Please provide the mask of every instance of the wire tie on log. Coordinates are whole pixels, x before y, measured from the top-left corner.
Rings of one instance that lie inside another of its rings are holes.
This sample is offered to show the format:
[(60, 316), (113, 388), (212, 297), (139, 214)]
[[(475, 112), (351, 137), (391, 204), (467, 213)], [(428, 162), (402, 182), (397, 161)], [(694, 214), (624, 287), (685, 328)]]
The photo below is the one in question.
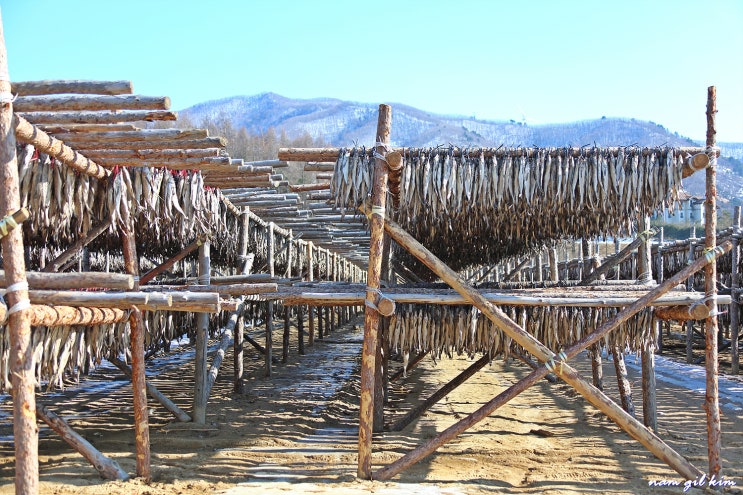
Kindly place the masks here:
[(7, 234), (18, 226), (18, 224), (15, 220), (12, 215), (8, 215), (0, 220), (0, 238), (6, 236)]
[(644, 241), (646, 241), (656, 235), (657, 232), (653, 229), (652, 228), (644, 231), (638, 234), (638, 237), (642, 239)]
[(383, 221), (385, 218), (385, 210), (383, 207), (379, 206), (372, 206), (371, 211), (371, 215), (379, 215)]
[[(559, 353), (548, 361), (545, 362), (545, 365), (549, 371), (560, 375), (562, 371), (562, 364), (568, 360), (567, 356), (564, 351), (560, 351)], [(558, 362), (555, 362), (554, 357), (558, 358)], [(559, 372), (557, 369), (559, 365)]]
[(7, 314), (9, 316), (13, 314), (24, 310), (30, 308), (31, 304), (29, 299), (22, 299), (15, 304), (10, 308), (8, 309)]
[(0, 104), (7, 104), (11, 103), (15, 101), (18, 95), (14, 95), (10, 92), (0, 92)]
[(6, 289), (6, 294), (22, 290), (24, 290), (28, 291), (29, 287), (29, 285), (27, 281), (22, 281), (9, 285)]

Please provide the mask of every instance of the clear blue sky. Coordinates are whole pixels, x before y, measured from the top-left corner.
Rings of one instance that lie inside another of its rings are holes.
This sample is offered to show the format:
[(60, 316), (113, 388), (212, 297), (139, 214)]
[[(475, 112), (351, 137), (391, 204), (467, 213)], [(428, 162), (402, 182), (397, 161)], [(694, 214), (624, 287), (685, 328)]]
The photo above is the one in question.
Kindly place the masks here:
[(562, 122), (611, 116), (652, 120), (691, 138), (704, 139), (706, 86), (718, 86), (718, 140), (743, 142), (743, 0), (501, 1), (330, 1), (316, 0), (214, 1), (0, 0), (12, 80), (67, 79), (132, 80), (137, 94), (171, 97), (175, 111), (206, 100), (271, 91), (293, 98), (330, 97), (372, 103), (404, 103), (431, 112), (464, 115), (493, 120), (524, 119), (531, 124)]

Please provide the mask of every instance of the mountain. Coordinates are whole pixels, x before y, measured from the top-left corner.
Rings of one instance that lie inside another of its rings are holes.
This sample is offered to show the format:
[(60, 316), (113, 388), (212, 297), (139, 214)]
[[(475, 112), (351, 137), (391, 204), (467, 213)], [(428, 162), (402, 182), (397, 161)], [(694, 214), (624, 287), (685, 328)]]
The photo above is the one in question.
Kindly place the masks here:
[[(633, 119), (603, 118), (562, 124), (530, 125), (514, 121), (487, 121), (468, 117), (433, 114), (402, 104), (393, 104), (393, 129), (391, 140), (394, 146), (421, 147), (454, 144), (461, 147), (535, 146), (550, 147), (596, 145), (601, 146), (698, 146), (697, 142), (672, 132), (657, 123)], [(272, 93), (264, 93), (253, 96), (239, 96), (201, 103), (179, 112), (197, 124), (206, 119), (216, 120), (227, 117), (235, 128), (244, 127), (251, 133), (261, 133), (270, 128), (283, 129), (290, 138), (307, 133), (314, 137), (321, 137), (328, 143), (335, 146), (370, 145), (374, 143), (377, 119), (377, 105), (328, 98), (306, 99), (293, 99)], [(743, 143), (720, 143), (723, 157), (718, 162), (718, 191), (721, 196), (743, 202)], [(704, 174), (696, 174), (685, 182), (686, 189), (696, 195), (704, 195)]]

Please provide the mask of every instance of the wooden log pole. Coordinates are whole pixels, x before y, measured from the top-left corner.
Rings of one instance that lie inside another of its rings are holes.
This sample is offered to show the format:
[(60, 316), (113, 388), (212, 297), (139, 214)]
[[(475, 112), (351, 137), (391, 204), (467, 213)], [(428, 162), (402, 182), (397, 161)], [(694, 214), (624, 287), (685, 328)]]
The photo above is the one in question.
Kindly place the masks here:
[(46, 112), (18, 112), (17, 115), (26, 119), (30, 122), (36, 125), (47, 124), (113, 124), (123, 122), (156, 121), (173, 121), (177, 119), (177, 114), (169, 111), (121, 111), (117, 112), (103, 111), (89, 111), (85, 112), (75, 111), (62, 112), (54, 111)]
[(111, 224), (110, 218), (89, 231), (86, 236), (78, 240), (44, 268), (42, 271), (47, 272), (55, 272), (67, 262), (80, 253), (82, 249), (108, 229)]
[(68, 95), (58, 96), (30, 96), (18, 97), (15, 104), (17, 112), (79, 111), (99, 111), (104, 110), (108, 111), (125, 110), (169, 110), (171, 100), (167, 97), (156, 97), (136, 95)]
[[(454, 271), (449, 268), (395, 222), (388, 219), (384, 222), (384, 229), (400, 246), (406, 249), (462, 295), (515, 341), (536, 357), (545, 362), (554, 361), (554, 354), (511, 320), (500, 310), (490, 304), (475, 290), (465, 284)], [(561, 365), (554, 367), (559, 376), (578, 391), (584, 397), (658, 457), (687, 479), (696, 479), (701, 472), (610, 399), (587, 382), (563, 360)], [(575, 356), (579, 351), (597, 342), (607, 333), (615, 329), (623, 322), (672, 288), (707, 263), (714, 261), (716, 255), (723, 254), (731, 249), (732, 243), (726, 242), (703, 258), (696, 261), (618, 313), (612, 321), (601, 325), (594, 333), (586, 337), (564, 352), (568, 359)], [(469, 422), (455, 428), (451, 428), (423, 448), (410, 455), (375, 473), (374, 479), (383, 480), (393, 476), (409, 465), (424, 457), (444, 443), (469, 427)], [(549, 370), (542, 365), (539, 370), (532, 373), (531, 384), (545, 376)], [(492, 400), (489, 407), (498, 407), (502, 398)], [(366, 214), (370, 213), (369, 205), (361, 205), (360, 210)], [(506, 400), (514, 391), (518, 395), (519, 390), (512, 390), (505, 395)], [(484, 417), (495, 409), (484, 408), (480, 414), (489, 411)]]
[(265, 351), (264, 356), (265, 372), (265, 376), (270, 378), (272, 375), (272, 364), (273, 332), (273, 314), (274, 306), (273, 301), (268, 301), (266, 304), (265, 336)]
[(244, 333), (245, 329), (245, 318), (244, 314), (241, 314), (236, 325), (233, 348), (233, 366), (234, 370), (233, 381), (233, 392), (236, 394), (245, 394), (244, 364), (244, 359), (245, 337)]
[[(15, 489), (18, 494), (34, 494), (38, 492), (39, 481), (38, 452), (38, 431), (36, 423), (35, 372), (29, 314), (25, 309), (29, 303), (26, 280), (22, 229), (13, 229), (0, 239), (6, 281), (13, 290), (5, 295), (9, 310), (7, 328), (10, 346), (7, 364), (10, 371), (13, 394), (13, 426), (15, 461)], [(16, 143), (13, 122), (13, 102), (2, 23), (0, 18), (0, 219), (21, 209), (20, 200)]]
[[(181, 422), (191, 422), (191, 417), (186, 412), (181, 409), (161, 392), (151, 383), (147, 382), (146, 385), (147, 394), (163, 406), (167, 410), (171, 412), (176, 419)], [(110, 356), (107, 360), (121, 370), (128, 378), (132, 379), (132, 370), (126, 363), (114, 356)]]
[[(342, 148), (279, 148), (277, 155), (279, 160), (302, 162), (324, 162), (317, 164), (309, 164), (305, 167), (305, 171), (332, 171)], [(468, 155), (472, 157), (478, 157), (481, 153), (486, 157), (505, 156), (513, 152), (509, 148), (487, 149), (467, 148), (469, 149), (454, 149), (454, 156)], [(593, 153), (592, 149), (587, 151), (585, 147), (572, 147), (567, 149), (561, 148), (551, 152), (551, 156), (564, 156), (568, 154), (574, 157), (578, 157)], [(518, 153), (529, 158), (545, 152), (542, 148), (521, 148)], [(704, 148), (696, 147), (679, 147), (678, 149), (681, 153), (692, 154), (703, 152)], [(599, 152), (616, 154), (624, 151), (625, 147), (602, 147)], [(414, 148), (391, 148), (390, 151), (395, 151), (407, 155), (415, 150)], [(368, 154), (374, 150), (367, 149)]]
[(27, 144), (31, 144), (38, 150), (48, 154), (59, 160), (64, 164), (78, 172), (100, 179), (108, 177), (111, 172), (87, 157), (71, 148), (62, 141), (46, 133), (18, 115), (14, 115), (15, 134), (18, 141)]
[[(654, 335), (641, 351), (641, 381), (643, 420), (643, 424), (654, 431), (657, 431), (657, 415), (656, 392), (655, 365), (654, 355), (657, 338), (658, 322), (651, 322), (648, 331)], [(651, 245), (650, 239), (643, 235), (643, 240), (638, 249), (639, 283), (652, 284), (654, 280)], [(638, 231), (645, 232), (650, 230), (650, 216), (642, 216), (638, 221)], [(631, 393), (628, 389), (628, 407), (632, 407), (632, 413), (628, 410), (634, 417), (634, 406), (631, 402)], [(620, 393), (624, 390), (624, 386), (620, 386)], [(621, 380), (629, 386), (629, 381)], [(623, 361), (619, 364), (624, 365)]]
[[(233, 348), (233, 385), (234, 393), (239, 394), (245, 394), (244, 365), (244, 315), (241, 313), (236, 326)], [(240, 226), (238, 252), (238, 260), (242, 263), (238, 271), (242, 274), (251, 274), (254, 257), (253, 253), (248, 257), (250, 230), (250, 216), (247, 210), (243, 209), (240, 216)]]
[[(31, 304), (29, 308), (30, 326), (58, 326), (81, 325), (93, 325), (110, 324), (123, 322), (128, 320), (129, 316), (128, 311), (116, 308), (75, 307), (67, 306), (55, 306)], [(4, 323), (4, 319), (0, 317), (0, 324)]]
[[(26, 272), (27, 280), (31, 289), (52, 290), (58, 290), (92, 288), (102, 288), (116, 290), (132, 290), (134, 286), (134, 279), (131, 275), (123, 274), (100, 272), (53, 273), (37, 272)], [(4, 271), (0, 269), (0, 288), (6, 288), (7, 284)]]
[(206, 389), (206, 396), (209, 397), (212, 389), (219, 373), (219, 369), (225, 357), (227, 349), (233, 341), (233, 336), (239, 320), (244, 309), (241, 302), (236, 310), (231, 315), (227, 323), (223, 329), (218, 348), (213, 358), (207, 374)]
[[(371, 459), (372, 451), (372, 432), (373, 428), (376, 357), (378, 342), (379, 315), (376, 310), (366, 306), (365, 313), (364, 336), (362, 350), (361, 379), (360, 415), (357, 476), (364, 479), (371, 479), (372, 473)], [(386, 162), (382, 159), (376, 157), (374, 167), (370, 213), (370, 226), (371, 234), (367, 280), (366, 301), (373, 303), (380, 285), (383, 252), (388, 170)], [(376, 139), (377, 143), (376, 152), (381, 157), (385, 156), (390, 141), (391, 119), (391, 107), (383, 104), (379, 106)]]
[(628, 378), (626, 366), (624, 359), (624, 351), (617, 346), (613, 346), (611, 350), (615, 369), (622, 408), (630, 415), (634, 417), (635, 415), (635, 409), (632, 397), (631, 386)]
[(740, 243), (741, 215), (741, 206), (736, 206), (734, 210), (733, 226), (736, 228), (737, 235), (733, 237), (733, 249), (731, 253), (732, 258), (731, 285), (731, 289), (732, 299), (730, 307), (731, 364), (731, 373), (735, 375), (739, 374), (740, 366), (739, 344), (740, 326), (740, 304), (739, 299), (736, 295), (740, 285), (740, 274), (739, 270), (740, 262)]
[(299, 305), (301, 306), (297, 306), (297, 316), (298, 338), (298, 355), (305, 355), (304, 334), (304, 323), (303, 306)]
[[(310, 305), (308, 308), (308, 346), (310, 347), (314, 346), (315, 334), (315, 307)], [(314, 245), (312, 241), (308, 241), (307, 246), (308, 274), (307, 280), (311, 283), (314, 279), (314, 272), (315, 268), (314, 263)], [(318, 320), (319, 318), (319, 312), (318, 314)]]
[[(128, 475), (120, 466), (116, 461), (107, 457), (98, 450), (89, 442), (70, 427), (64, 419), (60, 417), (43, 405), (38, 405), (36, 411), (36, 415), (43, 421), (74, 449), (89, 461), (99, 473), (102, 478), (109, 480), (120, 480), (124, 481), (129, 479)], [(16, 493), (30, 493), (19, 491), (16, 485)]]
[[(207, 363), (209, 316), (203, 313), (197, 315), (196, 320), (195, 374), (193, 408), (191, 415), (195, 424), (206, 424), (206, 406), (208, 401), (207, 378)], [(198, 264), (199, 284), (208, 286), (209, 282), (211, 267), (210, 258), (210, 242), (206, 241), (199, 248), (199, 259)]]
[(558, 260), (557, 253), (557, 248), (550, 248), (548, 251), (550, 270), (550, 280), (554, 282), (559, 281)]
[(63, 94), (81, 94), (114, 95), (131, 94), (133, 90), (132, 82), (123, 80), (117, 81), (98, 81), (76, 80), (43, 80), (41, 81), (24, 81), (12, 83), (12, 92), (21, 96)]
[[(685, 338), (686, 342), (686, 363), (690, 365), (693, 361), (693, 338), (694, 320), (687, 320), (686, 325), (686, 334)], [(693, 237), (689, 239), (689, 244), (687, 254), (687, 263), (691, 263), (694, 259), (696, 246), (695, 240)], [(693, 290), (694, 286), (693, 281), (693, 277), (690, 277), (687, 281), (687, 290)]]
[[(151, 477), (151, 462), (145, 367), (145, 328), (141, 312), (137, 307), (132, 306), (129, 319), (132, 362), (132, 380), (135, 432), (136, 458), (136, 475), (148, 481)], [(123, 248), (124, 267), (126, 272), (136, 278), (139, 274), (139, 269), (133, 223), (128, 213), (124, 213), (119, 227)]]
[(675, 320), (679, 321), (696, 320), (704, 320), (708, 317), (710, 312), (708, 307), (701, 301), (690, 305), (680, 306), (659, 307), (654, 310), (655, 317), (662, 320)]
[[(705, 320), (705, 356), (706, 378), (705, 408), (707, 415), (708, 452), (709, 469), (707, 474), (711, 477), (715, 476), (719, 479), (721, 475), (721, 434), (718, 375), (719, 371), (718, 346), (717, 287), (717, 268), (716, 263), (710, 263), (705, 268), (705, 299), (711, 315)], [(716, 145), (716, 89), (713, 85), (708, 90), (706, 115), (707, 119), (707, 134), (706, 138), (707, 154), (711, 156), (709, 165), (706, 169), (705, 234), (705, 250), (713, 249), (716, 245), (717, 213), (716, 199), (717, 195), (716, 174), (717, 161), (714, 149)]]
[(284, 306), (284, 326), (282, 340), (282, 363), (287, 364), (289, 357), (290, 335), (290, 310), (289, 306)]
[(199, 236), (196, 240), (187, 246), (177, 254), (141, 276), (139, 283), (143, 285), (147, 284), (159, 275), (169, 270), (178, 262), (200, 247), (204, 243), (206, 239), (205, 237)]
[(490, 355), (485, 355), (472, 364), (466, 369), (445, 385), (439, 389), (421, 403), (412, 409), (390, 427), (390, 431), (400, 431), (420, 416), (443, 398), (462, 384), (491, 361)]
[[(642, 389), (643, 411), (643, 424), (655, 432), (657, 432), (657, 399), (654, 352), (653, 344), (650, 344), (647, 349), (642, 349)], [(658, 331), (658, 327), (656, 323), (654, 331)]]

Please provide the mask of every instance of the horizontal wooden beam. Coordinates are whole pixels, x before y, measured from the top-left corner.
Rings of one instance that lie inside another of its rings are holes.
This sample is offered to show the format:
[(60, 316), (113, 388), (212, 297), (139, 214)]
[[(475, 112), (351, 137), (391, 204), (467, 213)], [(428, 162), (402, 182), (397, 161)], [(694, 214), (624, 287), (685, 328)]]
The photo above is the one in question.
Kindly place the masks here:
[(35, 127), (22, 117), (14, 114), (13, 119), (16, 137), (17, 141), (27, 144), (31, 144), (38, 150), (52, 156), (69, 167), (79, 172), (99, 179), (109, 177), (110, 171), (102, 167), (90, 159), (75, 151), (63, 142)]
[(61, 94), (80, 94), (113, 95), (131, 94), (133, 91), (133, 86), (131, 81), (98, 81), (76, 80), (43, 80), (36, 81), (11, 82), (11, 91), (20, 96)]
[[(277, 157), (281, 160), (301, 162), (335, 162), (342, 148), (280, 148)], [(477, 156), (482, 149), (484, 156), (504, 156), (510, 153), (516, 153), (529, 157), (545, 150), (540, 148), (521, 148), (517, 151), (510, 148), (484, 148), (480, 149), (468, 148), (466, 152), (472, 156)], [(575, 157), (592, 153), (596, 150), (609, 153), (617, 153), (621, 150), (626, 151), (627, 147), (587, 148), (572, 147), (567, 149), (568, 153)], [(698, 147), (679, 147), (674, 149), (686, 154), (704, 153), (706, 148)], [(329, 165), (316, 164), (312, 166), (308, 163), (305, 167), (304, 171), (332, 171)], [(550, 151), (552, 155), (564, 154), (567, 148), (557, 148)], [(406, 150), (410, 152), (411, 148), (393, 148), (392, 150), (405, 154)], [(461, 156), (463, 149), (455, 148), (453, 152), (454, 156)], [(642, 149), (643, 156), (653, 150)], [(371, 147), (366, 150), (371, 154), (375, 149)]]
[[(135, 142), (158, 141), (166, 140), (179, 141), (202, 139), (208, 137), (208, 131), (204, 129), (138, 129), (140, 130), (86, 133), (73, 132), (56, 134), (55, 137), (69, 143), (98, 143), (103, 144), (113, 142)], [(104, 148), (107, 146), (99, 146)]]
[[(171, 309), (172, 299), (170, 295), (161, 293), (127, 292), (95, 292), (40, 290), (29, 290), (29, 299), (32, 304), (46, 304), (64, 306), (99, 308), (118, 308), (127, 309), (134, 306), (144, 309), (154, 310)], [(0, 288), (0, 292), (4, 295), (5, 290)]]
[[(99, 272), (50, 273), (44, 272), (26, 272), (27, 280), (31, 289), (42, 289), (59, 290), (68, 289), (101, 288), (115, 290), (130, 290), (134, 288), (134, 280), (133, 276), (126, 274)], [(5, 288), (6, 286), (4, 270), (0, 270), (0, 287)]]
[(126, 321), (129, 317), (129, 311), (121, 308), (99, 307), (79, 307), (56, 305), (49, 306), (45, 304), (31, 304), (28, 310), (31, 326), (58, 326), (114, 324)]
[(13, 107), (16, 112), (77, 111), (126, 110), (169, 110), (171, 100), (167, 97), (157, 97), (137, 95), (75, 95), (73, 96), (27, 96), (19, 97), (13, 102)]
[(106, 111), (92, 111), (46, 112), (17, 112), (18, 114), (34, 124), (109, 124), (125, 122), (156, 121), (175, 121), (177, 118), (177, 113), (169, 111), (146, 111), (120, 111), (116, 112)]
[[(52, 134), (67, 133), (90, 133), (111, 132), (132, 131), (141, 130), (133, 124), (125, 123), (117, 123), (115, 124), (68, 124), (64, 125), (56, 124), (34, 124), (39, 128), (40, 128), (45, 132)], [(60, 136), (54, 136), (58, 138)]]
[(326, 162), (314, 163), (310, 162), (312, 163), (307, 163), (304, 167), (304, 171), (309, 172), (333, 172), (335, 167), (335, 162)]
[(187, 291), (197, 293), (217, 293), (221, 295), (227, 295), (234, 296), (260, 294), (276, 292), (278, 288), (277, 284), (273, 283), (238, 283), (234, 284), (204, 285), (188, 285), (184, 286), (158, 285), (142, 286), (139, 288), (143, 291), (149, 290), (174, 292), (181, 291)]
[(654, 312), (657, 318), (663, 320), (675, 320), (679, 321), (694, 320), (702, 320), (708, 318), (710, 314), (710, 309), (701, 301), (694, 304), (686, 306), (673, 306), (660, 308), (656, 308)]
[[(107, 142), (104, 147), (113, 150), (142, 150), (149, 149), (153, 150), (172, 149), (180, 149), (184, 150), (189, 149), (224, 148), (228, 141), (222, 137), (209, 137), (195, 140), (173, 140), (169, 139), (142, 141), (127, 141)], [(100, 149), (103, 143), (97, 142), (75, 142), (73, 147), (84, 152), (89, 149)]]
[[(482, 295), (490, 302), (496, 305), (525, 306), (603, 307), (622, 307), (632, 303), (641, 295), (641, 293), (607, 297), (596, 296), (574, 297), (547, 297), (506, 294), (483, 291)], [(283, 289), (263, 296), (268, 300), (283, 300), (285, 304), (292, 305), (306, 304), (313, 305), (363, 305), (365, 300), (365, 291), (361, 289), (342, 292), (302, 287), (301, 292)], [(383, 295), (398, 304), (407, 304), (463, 305), (468, 304), (463, 297), (455, 293), (435, 293), (429, 289), (424, 292), (392, 292), (381, 289)], [(703, 299), (704, 294), (684, 293), (669, 293), (654, 301), (654, 306), (668, 306), (691, 305)], [(730, 296), (719, 295), (717, 304), (730, 304)]]
[(203, 149), (149, 149), (127, 150), (99, 149), (94, 149), (86, 150), (85, 155), (94, 160), (105, 159), (148, 159), (157, 160), (161, 159), (166, 160), (176, 159), (216, 157), (220, 156), (220, 148), (207, 148)]
[(230, 158), (226, 156), (212, 156), (208, 157), (186, 158), (173, 157), (163, 158), (99, 158), (95, 161), (102, 165), (110, 168), (115, 166), (126, 167), (166, 167), (172, 170), (217, 170), (229, 166)]
[(319, 183), (309, 184), (294, 185), (290, 185), (289, 188), (292, 192), (322, 191), (329, 190), (330, 186), (330, 182), (323, 182)]

